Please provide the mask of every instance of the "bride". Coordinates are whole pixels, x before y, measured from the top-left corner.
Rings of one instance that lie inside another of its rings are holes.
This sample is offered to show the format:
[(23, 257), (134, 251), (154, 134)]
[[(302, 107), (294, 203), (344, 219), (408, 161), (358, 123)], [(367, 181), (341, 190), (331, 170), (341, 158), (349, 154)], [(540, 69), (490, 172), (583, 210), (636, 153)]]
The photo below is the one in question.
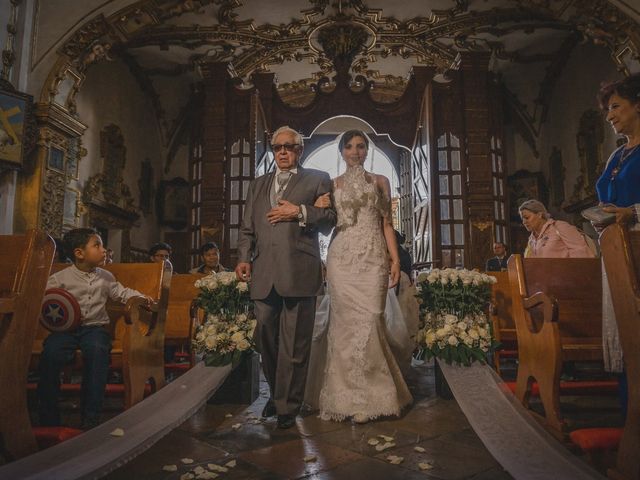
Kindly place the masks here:
[[(330, 308), (327, 341), (327, 356), (319, 402), (321, 419), (340, 421), (350, 417), (355, 423), (363, 423), (381, 416), (399, 415), (402, 408), (412, 402), (412, 397), (405, 383), (387, 340), (384, 316), (387, 289), (395, 287), (400, 277), (400, 267), (395, 233), (392, 224), (389, 180), (383, 176), (366, 172), (363, 166), (369, 148), (369, 139), (361, 130), (349, 130), (342, 135), (338, 147), (347, 167), (345, 173), (334, 180), (334, 197), (337, 214), (337, 224), (328, 250), (327, 263), (327, 280), (330, 298)], [(330, 199), (322, 197), (319, 206), (327, 207)]]

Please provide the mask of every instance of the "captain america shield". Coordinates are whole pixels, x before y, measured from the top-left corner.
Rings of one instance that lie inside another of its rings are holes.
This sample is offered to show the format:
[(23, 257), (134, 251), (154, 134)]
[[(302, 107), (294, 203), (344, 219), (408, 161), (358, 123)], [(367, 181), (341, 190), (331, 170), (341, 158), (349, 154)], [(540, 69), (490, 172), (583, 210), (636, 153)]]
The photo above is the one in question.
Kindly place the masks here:
[(79, 304), (73, 295), (71, 295), (68, 291), (61, 288), (52, 288), (46, 290), (43, 300), (41, 311), (40, 321), (45, 328), (53, 332), (61, 332), (74, 330), (81, 324), (81, 312)]

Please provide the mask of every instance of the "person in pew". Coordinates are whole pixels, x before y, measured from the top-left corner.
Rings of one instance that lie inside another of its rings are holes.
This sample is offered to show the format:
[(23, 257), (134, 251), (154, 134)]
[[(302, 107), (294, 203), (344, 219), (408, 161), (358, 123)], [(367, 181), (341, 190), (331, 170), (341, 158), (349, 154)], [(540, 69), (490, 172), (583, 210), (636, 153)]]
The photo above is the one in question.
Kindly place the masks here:
[(519, 206), (519, 212), (524, 226), (530, 234), (524, 257), (552, 258), (594, 258), (595, 254), (589, 244), (585, 234), (581, 232), (574, 226), (566, 222), (553, 219), (541, 201), (531, 199), (524, 202)]
[(172, 252), (172, 247), (168, 244), (164, 242), (159, 242), (154, 244), (150, 247), (149, 252), (151, 262), (155, 262), (159, 263), (165, 260), (169, 260)]
[[(640, 229), (640, 74), (636, 74), (619, 81), (605, 84), (597, 95), (600, 106), (606, 113), (606, 119), (611, 125), (615, 133), (626, 137), (627, 142), (613, 152), (609, 158), (601, 176), (597, 181), (596, 186), (598, 197), (605, 213), (615, 214), (615, 222), (629, 225), (631, 229)], [(620, 397), (623, 413), (626, 414), (627, 402), (626, 376), (624, 370), (622, 351), (606, 272), (603, 267), (603, 351), (605, 370), (619, 374)], [(599, 233), (606, 225), (597, 223), (593, 226)]]
[(506, 271), (508, 258), (506, 245), (502, 242), (494, 242), (493, 247), (493, 251), (495, 256), (487, 260), (485, 268), (486, 271)]
[(45, 339), (39, 363), (39, 377), (37, 393), (40, 424), (44, 426), (56, 426), (61, 424), (58, 403), (61, 368), (72, 361), (78, 348), (82, 351), (84, 369), (82, 380), (82, 427), (86, 429), (91, 428), (99, 423), (107, 379), (111, 346), (111, 335), (105, 327), (110, 322), (106, 309), (107, 298), (124, 303), (133, 297), (141, 296), (149, 306), (153, 301), (136, 290), (127, 288), (120, 284), (111, 273), (99, 267), (105, 260), (106, 252), (99, 234), (93, 228), (80, 228), (71, 230), (64, 235), (63, 241), (66, 251), (74, 253), (74, 264), (50, 276), (46, 288), (63, 288), (75, 297), (79, 304), (82, 318), (81, 326), (75, 330), (63, 332), (53, 332)]
[(200, 256), (203, 262), (200, 266), (192, 269), (188, 272), (191, 274), (199, 273), (208, 274), (228, 271), (225, 267), (220, 264), (220, 251), (216, 243), (212, 242), (207, 242), (200, 247)]

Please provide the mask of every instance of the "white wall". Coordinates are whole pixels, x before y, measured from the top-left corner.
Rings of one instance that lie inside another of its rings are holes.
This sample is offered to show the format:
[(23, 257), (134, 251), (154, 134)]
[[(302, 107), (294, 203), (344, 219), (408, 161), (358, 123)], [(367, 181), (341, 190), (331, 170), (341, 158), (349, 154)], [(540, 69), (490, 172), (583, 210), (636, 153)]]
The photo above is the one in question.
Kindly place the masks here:
[[(126, 149), (126, 162), (124, 180), (131, 192), (137, 207), (139, 196), (138, 180), (141, 170), (141, 162), (148, 158), (152, 162), (154, 173), (154, 184), (156, 188), (163, 174), (165, 153), (160, 138), (157, 121), (150, 100), (141, 90), (126, 65), (116, 60), (111, 62), (104, 61), (92, 66), (88, 69), (86, 79), (77, 97), (77, 109), (79, 117), (88, 127), (81, 141), (89, 154), (80, 161), (79, 174), (79, 181), (81, 188), (89, 177), (102, 171), (102, 160), (100, 152), (100, 131), (110, 124), (114, 124), (120, 127), (125, 141)], [(143, 215), (141, 211), (139, 225), (131, 231), (131, 246), (145, 249), (162, 238), (154, 203), (152, 214)]]

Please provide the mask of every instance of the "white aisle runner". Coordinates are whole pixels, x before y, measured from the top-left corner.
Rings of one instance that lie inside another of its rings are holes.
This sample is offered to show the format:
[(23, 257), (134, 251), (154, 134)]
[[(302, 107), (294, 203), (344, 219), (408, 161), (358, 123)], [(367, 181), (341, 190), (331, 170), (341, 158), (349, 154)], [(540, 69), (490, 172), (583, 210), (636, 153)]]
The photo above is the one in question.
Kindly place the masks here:
[[(231, 366), (219, 367), (205, 367), (204, 363), (200, 362), (175, 380), (141, 402), (110, 420), (80, 435), (55, 446), (0, 467), (0, 479), (43, 480), (67, 480), (99, 478), (123, 465), (148, 449), (155, 443), (194, 414), (220, 386), (231, 370)], [(119, 427), (125, 434), (119, 437), (109, 434)]]
[(538, 424), (508, 389), (500, 377), (487, 365), (481, 365), (476, 362), (469, 367), (447, 365), (444, 361), (439, 363), (451, 390), (464, 414), (478, 436), (496, 460), (517, 480), (561, 480), (604, 479), (602, 475), (574, 456), (569, 451)]

